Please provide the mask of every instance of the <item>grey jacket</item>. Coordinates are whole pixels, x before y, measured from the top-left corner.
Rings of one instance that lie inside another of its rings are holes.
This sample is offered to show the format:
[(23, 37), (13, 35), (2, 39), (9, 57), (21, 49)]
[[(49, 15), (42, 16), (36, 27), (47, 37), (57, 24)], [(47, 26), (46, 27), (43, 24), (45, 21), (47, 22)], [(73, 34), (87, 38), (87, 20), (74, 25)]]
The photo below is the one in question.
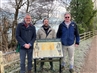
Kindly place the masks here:
[(56, 35), (55, 30), (50, 27), (48, 30), (49, 33), (47, 37), (45, 31), (43, 27), (41, 27), (37, 32), (37, 39), (51, 39), (56, 38)]

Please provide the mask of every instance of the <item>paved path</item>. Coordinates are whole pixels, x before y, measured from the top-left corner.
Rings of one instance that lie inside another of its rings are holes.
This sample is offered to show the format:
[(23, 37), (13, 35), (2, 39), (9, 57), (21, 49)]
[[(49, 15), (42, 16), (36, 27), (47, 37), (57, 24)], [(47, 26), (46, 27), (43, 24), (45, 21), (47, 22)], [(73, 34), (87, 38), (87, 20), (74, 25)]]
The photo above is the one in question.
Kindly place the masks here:
[(96, 35), (93, 39), (91, 46), (91, 48), (86, 59), (85, 64), (81, 72), (82, 73), (97, 73), (97, 37)]

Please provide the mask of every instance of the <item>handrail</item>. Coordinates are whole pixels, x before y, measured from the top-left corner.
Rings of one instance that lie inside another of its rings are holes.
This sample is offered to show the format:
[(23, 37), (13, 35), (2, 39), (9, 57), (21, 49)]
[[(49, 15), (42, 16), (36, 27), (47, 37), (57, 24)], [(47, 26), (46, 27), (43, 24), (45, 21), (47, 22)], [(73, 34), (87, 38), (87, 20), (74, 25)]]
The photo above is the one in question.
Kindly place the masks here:
[(16, 51), (10, 51), (12, 52), (7, 52), (3, 54), (3, 56), (11, 54), (16, 53)]

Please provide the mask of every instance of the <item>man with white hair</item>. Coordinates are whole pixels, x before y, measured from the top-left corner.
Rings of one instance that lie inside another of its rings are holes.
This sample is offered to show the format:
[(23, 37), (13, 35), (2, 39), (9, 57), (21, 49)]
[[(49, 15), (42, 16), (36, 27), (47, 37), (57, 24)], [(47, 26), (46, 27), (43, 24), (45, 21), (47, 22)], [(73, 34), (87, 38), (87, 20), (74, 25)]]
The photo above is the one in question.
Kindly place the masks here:
[(20, 66), (21, 68), (20, 73), (26, 73), (25, 60), (26, 60), (26, 56), (27, 54), (27, 59), (28, 61), (27, 66), (28, 72), (27, 73), (33, 73), (31, 72), (32, 68), (32, 60), (33, 46), (34, 42), (36, 38), (36, 32), (35, 25), (34, 27), (31, 23), (31, 16), (28, 14), (26, 14), (24, 18), (24, 21), (23, 22), (18, 24), (17, 26), (16, 33), (16, 38), (18, 42), (20, 45)]
[(74, 71), (74, 54), (75, 46), (78, 46), (79, 44), (80, 39), (78, 30), (77, 26), (75, 22), (71, 21), (71, 14), (68, 12), (67, 11), (64, 15), (64, 20), (59, 26), (57, 33), (57, 38), (61, 38), (62, 48), (63, 52), (62, 65), (62, 69), (64, 69), (66, 64), (65, 65), (66, 62), (65, 60), (66, 56), (67, 51), (68, 53), (70, 66), (69, 69), (70, 73), (73, 73)]

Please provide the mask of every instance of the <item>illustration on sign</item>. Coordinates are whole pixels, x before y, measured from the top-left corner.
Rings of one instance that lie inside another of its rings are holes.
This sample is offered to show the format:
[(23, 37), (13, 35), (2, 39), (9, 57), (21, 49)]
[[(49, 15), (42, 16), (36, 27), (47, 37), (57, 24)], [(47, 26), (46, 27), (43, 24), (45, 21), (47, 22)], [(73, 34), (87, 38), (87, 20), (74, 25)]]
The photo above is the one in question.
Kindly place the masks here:
[(37, 40), (34, 44), (33, 57), (34, 58), (43, 58), (50, 57), (48, 58), (53, 57), (63, 57), (62, 48), (62, 47), (61, 43), (59, 39), (55, 39), (53, 40), (47, 39), (49, 40)]

